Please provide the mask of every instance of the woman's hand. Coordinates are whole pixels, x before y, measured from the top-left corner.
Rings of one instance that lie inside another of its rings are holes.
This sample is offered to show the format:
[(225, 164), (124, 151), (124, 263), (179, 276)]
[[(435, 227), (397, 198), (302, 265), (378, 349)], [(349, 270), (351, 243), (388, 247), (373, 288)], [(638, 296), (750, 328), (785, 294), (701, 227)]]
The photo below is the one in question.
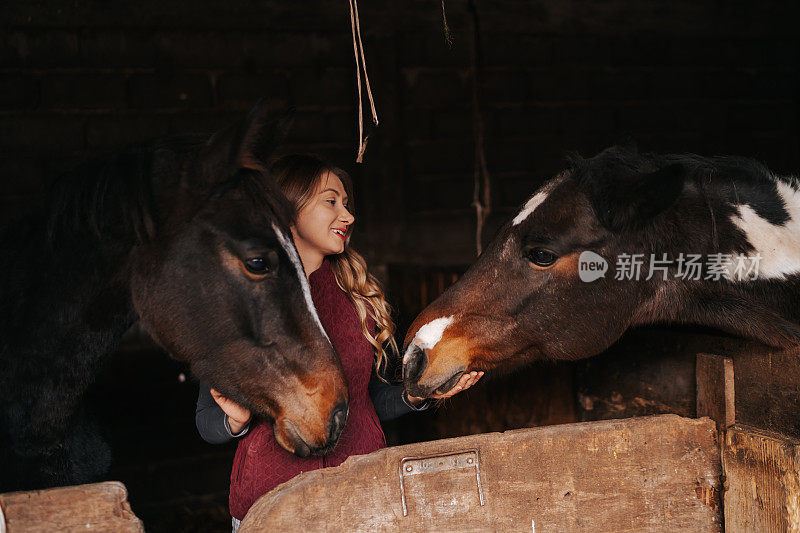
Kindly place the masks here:
[(247, 409), (237, 404), (211, 387), (210, 392), (213, 398), (227, 416), (230, 429), (233, 434), (238, 434), (249, 422), (251, 418), (251, 412)]
[[(435, 393), (430, 396), (431, 399), (441, 400), (449, 398), (471, 387), (484, 375), (484, 371), (473, 371), (468, 373), (464, 373), (454, 387), (444, 393)], [(409, 399), (412, 403), (417, 404), (425, 400), (424, 398), (415, 397), (409, 396)]]

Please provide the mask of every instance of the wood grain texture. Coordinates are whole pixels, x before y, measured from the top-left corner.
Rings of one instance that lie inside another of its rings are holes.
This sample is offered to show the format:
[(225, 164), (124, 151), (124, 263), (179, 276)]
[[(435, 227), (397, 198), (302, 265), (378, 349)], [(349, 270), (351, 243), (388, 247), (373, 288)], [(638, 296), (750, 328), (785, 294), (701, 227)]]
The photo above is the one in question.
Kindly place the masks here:
[[(339, 467), (305, 473), (271, 491), (256, 502), (241, 525), (241, 533), (260, 531), (485, 531), (568, 531), (721, 531), (720, 467), (714, 422), (709, 419), (696, 420), (667, 415), (652, 417), (583, 423), (463, 437), (384, 449), (369, 455), (352, 457)], [(408, 512), (404, 517), (401, 498), (400, 469), (410, 465), (402, 459), (410, 457), (427, 457), (433, 471), (405, 477), (404, 493)], [(459, 467), (436, 466), (437, 454), (463, 453)], [(470, 449), (479, 455), (480, 488), (476, 478), (476, 469), (467, 463)], [(480, 491), (485, 503), (480, 506)]]
[(5, 517), (7, 533), (32, 533), (104, 531), (124, 533), (144, 532), (143, 524), (132, 511), (127, 500), (127, 490), (121, 482), (111, 482), (98, 483), (34, 491), (16, 492), (0, 494), (0, 506)]
[(782, 351), (751, 345), (734, 356), (734, 361), (736, 396), (736, 423), (781, 433), (794, 438), (800, 438), (800, 360), (800, 349)]
[(716, 421), (718, 430), (723, 430), (735, 423), (734, 365), (731, 358), (710, 354), (701, 353), (697, 355), (696, 368), (697, 398), (697, 415), (701, 417), (706, 416)]
[(725, 527), (727, 531), (742, 532), (800, 532), (800, 446), (798, 441), (781, 435), (743, 426), (734, 426), (726, 431), (726, 441), (723, 452), (723, 465), (726, 478), (724, 502), (725, 512)]

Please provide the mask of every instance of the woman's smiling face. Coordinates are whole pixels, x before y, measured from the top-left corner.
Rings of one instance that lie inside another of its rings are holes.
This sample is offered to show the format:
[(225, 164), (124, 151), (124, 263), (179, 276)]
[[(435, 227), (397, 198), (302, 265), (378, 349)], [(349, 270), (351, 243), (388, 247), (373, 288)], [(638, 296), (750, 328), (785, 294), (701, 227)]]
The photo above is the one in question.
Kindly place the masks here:
[(321, 177), (314, 192), (308, 201), (298, 212), (295, 224), (292, 229), (296, 247), (304, 264), (316, 262), (316, 260), (328, 255), (343, 253), (348, 230), (354, 219), (353, 215), (347, 209), (348, 198), (340, 178), (330, 171), (326, 171)]

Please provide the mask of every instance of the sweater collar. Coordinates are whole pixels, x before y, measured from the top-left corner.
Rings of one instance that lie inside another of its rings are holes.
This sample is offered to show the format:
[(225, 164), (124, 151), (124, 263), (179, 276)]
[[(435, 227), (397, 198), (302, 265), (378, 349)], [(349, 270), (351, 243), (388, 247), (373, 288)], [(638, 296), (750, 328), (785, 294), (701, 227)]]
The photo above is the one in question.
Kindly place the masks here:
[(313, 286), (322, 283), (334, 276), (330, 262), (326, 257), (322, 263), (320, 267), (309, 275), (309, 283)]

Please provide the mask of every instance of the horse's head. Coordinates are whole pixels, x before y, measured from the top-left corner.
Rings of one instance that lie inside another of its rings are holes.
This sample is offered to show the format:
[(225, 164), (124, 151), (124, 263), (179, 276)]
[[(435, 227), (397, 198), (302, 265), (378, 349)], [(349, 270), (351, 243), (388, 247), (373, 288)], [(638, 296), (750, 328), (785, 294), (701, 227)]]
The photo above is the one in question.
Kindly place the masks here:
[(288, 121), (268, 122), (259, 106), (241, 124), (217, 134), (185, 160), (157, 163), (154, 173), (174, 174), (163, 179), (176, 183), (171, 194), (156, 201), (161, 213), (158, 230), (150, 241), (134, 249), (132, 292), (134, 304), (143, 324), (152, 337), (179, 360), (187, 361), (197, 377), (255, 414), (275, 420), (275, 437), (284, 448), (301, 456), (329, 451), (335, 444), (347, 416), (348, 390), (339, 361), (322, 327), (312, 303), (308, 283), (289, 230), (293, 210), (265, 169), (268, 156), (288, 125)]
[[(684, 172), (679, 165), (662, 166), (625, 148), (612, 148), (589, 160), (574, 158), (569, 168), (545, 183), (502, 230), (463, 277), (416, 317), (405, 340), (404, 379), (408, 393), (419, 396), (450, 389), (464, 371), (509, 368), (536, 359), (575, 359), (594, 355), (615, 342), (629, 326), (648, 313), (648, 303), (657, 295), (658, 280), (622, 281), (609, 274), (589, 282), (593, 272), (600, 272), (620, 254), (649, 253), (671, 238), (670, 249), (680, 245), (681, 238), (671, 227), (662, 228), (658, 242), (653, 242), (652, 225), (673, 207), (684, 186)], [(579, 259), (591, 260), (593, 271), (584, 272), (585, 282), (579, 272)], [(689, 211), (686, 216), (702, 216), (702, 212)], [(580, 257), (586, 250), (596, 255)]]

